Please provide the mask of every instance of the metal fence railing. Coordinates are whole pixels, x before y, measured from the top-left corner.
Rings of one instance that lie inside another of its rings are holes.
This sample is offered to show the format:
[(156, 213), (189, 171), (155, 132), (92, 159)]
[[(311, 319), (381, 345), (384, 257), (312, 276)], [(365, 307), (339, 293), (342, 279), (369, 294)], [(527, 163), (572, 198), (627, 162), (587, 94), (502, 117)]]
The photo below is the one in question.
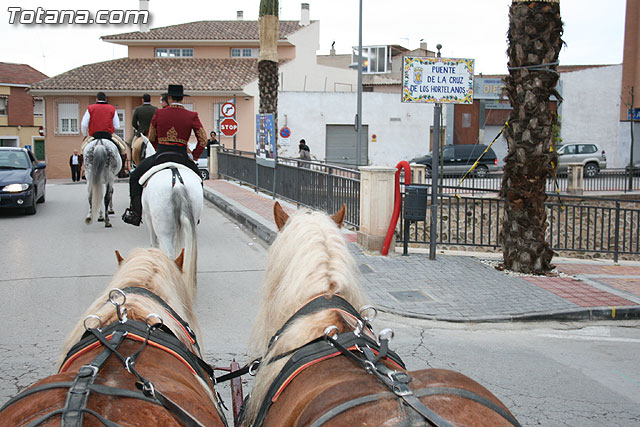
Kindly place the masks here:
[[(553, 250), (560, 251), (611, 254), (616, 262), (621, 254), (640, 255), (640, 201), (632, 200), (621, 200), (582, 196), (560, 196), (549, 194), (549, 200), (545, 204), (547, 212), (547, 239)], [(504, 201), (492, 193), (484, 196), (458, 195), (443, 193), (438, 196), (437, 217), (437, 244), (452, 246), (470, 246), (497, 248), (501, 245), (500, 238)], [(430, 229), (431, 207), (429, 203), (424, 221), (401, 222), (399, 236), (404, 236), (405, 229), (408, 225), (408, 243), (430, 244)]]
[[(640, 174), (636, 173), (630, 178), (628, 172), (623, 169), (606, 169), (601, 171), (596, 177), (585, 177), (583, 180), (583, 190), (586, 192), (605, 192), (609, 191), (624, 192), (640, 190)], [(484, 190), (500, 190), (504, 173), (498, 172), (493, 172), (482, 178), (472, 175), (467, 176), (461, 184), (462, 177), (458, 175), (445, 175), (439, 178), (440, 185), (444, 187), (446, 191), (452, 192), (456, 191), (463, 194), (471, 194), (480, 193)], [(568, 180), (566, 174), (562, 174), (557, 177), (558, 180), (548, 179), (546, 185), (546, 191), (550, 193), (558, 191), (562, 193), (566, 192), (568, 187)], [(427, 177), (424, 183), (431, 186), (431, 178)]]
[(331, 214), (340, 209), (343, 203), (346, 205), (346, 213), (345, 222), (355, 227), (359, 227), (360, 209), (360, 171), (331, 165), (325, 163), (286, 158), (278, 158), (276, 169), (258, 164), (256, 169), (255, 153), (221, 149), (218, 153), (218, 172), (224, 177), (231, 178), (256, 187), (256, 170), (257, 172), (257, 188), (290, 200), (307, 207), (324, 211)]

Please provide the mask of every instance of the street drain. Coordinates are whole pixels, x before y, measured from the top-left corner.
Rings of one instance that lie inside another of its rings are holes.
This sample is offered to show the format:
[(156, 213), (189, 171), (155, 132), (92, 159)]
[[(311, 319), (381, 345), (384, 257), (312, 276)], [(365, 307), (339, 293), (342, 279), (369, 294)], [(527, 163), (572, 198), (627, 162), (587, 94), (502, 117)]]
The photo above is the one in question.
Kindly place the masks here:
[(413, 290), (409, 290), (407, 291), (388, 291), (394, 298), (400, 302), (404, 303), (417, 302), (429, 302), (436, 301), (430, 297), (419, 291)]

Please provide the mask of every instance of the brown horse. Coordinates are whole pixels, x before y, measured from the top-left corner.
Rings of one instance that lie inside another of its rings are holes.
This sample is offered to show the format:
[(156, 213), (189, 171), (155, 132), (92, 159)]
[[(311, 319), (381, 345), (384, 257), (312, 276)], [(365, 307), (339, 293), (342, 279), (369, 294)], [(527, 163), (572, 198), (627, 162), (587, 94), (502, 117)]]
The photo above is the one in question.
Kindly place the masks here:
[(137, 249), (125, 261), (116, 250), (120, 266), (107, 289), (88, 309), (82, 322), (77, 325), (65, 342), (59, 373), (39, 381), (8, 402), (0, 410), (0, 426), (37, 425), (91, 426), (104, 425), (161, 425), (218, 426), (227, 425), (214, 392), (210, 369), (201, 359), (201, 351), (196, 339), (199, 328), (193, 313), (194, 289), (189, 288), (182, 276), (181, 271), (184, 251), (174, 262), (158, 249)]
[(468, 377), (453, 371), (434, 369), (407, 372), (400, 358), (387, 347), (392, 333), (385, 329), (376, 340), (365, 313), (373, 311), (370, 307), (360, 313), (352, 307), (363, 307), (364, 299), (356, 280), (354, 260), (339, 229), (344, 218), (345, 206), (331, 218), (321, 213), (301, 210), (289, 217), (276, 202), (274, 212), (279, 233), (269, 251), (262, 304), (253, 332), (256, 355), (261, 355), (253, 390), (249, 398), (244, 416), (244, 426), (373, 425), (500, 426), (519, 425), (505, 406), (489, 391)]

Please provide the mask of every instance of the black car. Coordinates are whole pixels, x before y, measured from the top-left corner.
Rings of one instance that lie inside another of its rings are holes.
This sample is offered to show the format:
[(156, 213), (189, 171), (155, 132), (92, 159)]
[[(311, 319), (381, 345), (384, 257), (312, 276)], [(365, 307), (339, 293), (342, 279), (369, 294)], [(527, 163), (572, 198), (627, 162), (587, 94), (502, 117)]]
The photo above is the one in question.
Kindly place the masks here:
[(24, 208), (26, 213), (31, 215), (36, 213), (36, 204), (45, 202), (46, 180), (45, 170), (46, 164), (38, 162), (32, 152), (24, 148), (10, 147), (0, 147), (0, 208)]
[[(497, 156), (493, 150), (482, 144), (475, 144), (471, 145), (449, 145), (442, 148), (442, 159), (443, 171), (445, 175), (461, 175), (467, 172), (479, 157), (487, 150), (480, 160), (473, 172), (477, 177), (486, 177), (488, 172), (498, 170)], [(426, 165), (426, 176), (431, 177), (432, 159), (432, 153), (427, 154), (429, 155), (412, 159), (411, 162)]]

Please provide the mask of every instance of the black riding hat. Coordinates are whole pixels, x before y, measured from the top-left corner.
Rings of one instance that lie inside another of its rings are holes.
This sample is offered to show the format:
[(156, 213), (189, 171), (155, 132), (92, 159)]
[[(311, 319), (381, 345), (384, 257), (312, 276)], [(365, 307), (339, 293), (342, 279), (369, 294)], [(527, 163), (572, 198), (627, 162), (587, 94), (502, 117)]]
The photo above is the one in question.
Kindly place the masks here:
[(189, 96), (191, 96), (183, 93), (183, 87), (184, 86), (180, 85), (169, 84), (167, 93), (161, 94), (164, 96), (180, 97)]

